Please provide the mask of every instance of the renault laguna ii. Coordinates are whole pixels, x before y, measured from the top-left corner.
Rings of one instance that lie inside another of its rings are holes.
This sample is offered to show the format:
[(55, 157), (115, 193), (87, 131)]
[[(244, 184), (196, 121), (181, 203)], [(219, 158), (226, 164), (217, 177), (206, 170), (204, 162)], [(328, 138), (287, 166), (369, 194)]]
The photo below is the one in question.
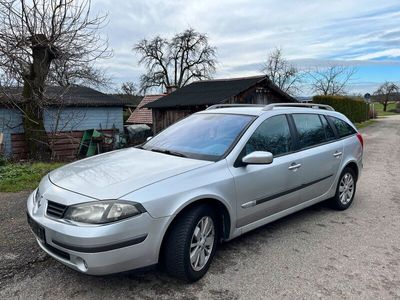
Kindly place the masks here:
[(326, 199), (338, 210), (347, 209), (353, 201), (362, 166), (363, 139), (349, 119), (326, 105), (272, 104), (265, 106), (218, 105), (192, 115), (171, 126), (140, 146), (111, 152), (71, 163), (51, 172), (41, 180), (39, 187), (27, 199), (27, 213), (28, 221), (40, 247), (58, 261), (76, 270), (87, 274), (102, 275), (162, 264), (169, 274), (188, 281), (198, 280), (207, 272), (219, 242), (230, 240), (246, 232)]

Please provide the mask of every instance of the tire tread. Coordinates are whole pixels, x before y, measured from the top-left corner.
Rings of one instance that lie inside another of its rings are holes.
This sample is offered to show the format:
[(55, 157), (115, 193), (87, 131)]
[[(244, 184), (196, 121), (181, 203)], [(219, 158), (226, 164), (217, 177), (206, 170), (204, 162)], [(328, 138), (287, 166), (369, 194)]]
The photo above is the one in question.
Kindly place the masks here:
[(201, 205), (200, 206), (196, 206), (190, 209), (182, 215), (177, 218), (168, 234), (164, 250), (164, 259), (166, 271), (172, 276), (182, 280), (191, 282), (201, 278), (204, 274), (198, 277), (193, 275), (189, 270), (190, 266), (185, 258), (186, 252), (189, 245), (192, 234), (192, 227), (205, 208), (208, 210), (209, 206)]

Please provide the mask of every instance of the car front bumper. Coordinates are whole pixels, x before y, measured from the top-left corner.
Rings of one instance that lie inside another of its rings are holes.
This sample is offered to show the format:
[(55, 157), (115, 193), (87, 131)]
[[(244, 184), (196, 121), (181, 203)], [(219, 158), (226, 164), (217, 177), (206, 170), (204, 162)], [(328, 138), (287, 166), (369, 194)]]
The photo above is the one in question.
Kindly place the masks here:
[(66, 222), (61, 219), (53, 219), (45, 215), (48, 202), (44, 200), (39, 210), (33, 200), (34, 192), (28, 197), (27, 208), (28, 219), (33, 220), (31, 227), (37, 225), (44, 234), (38, 234), (39, 229), (34, 231), (39, 246), (52, 257), (71, 268), (84, 273), (94, 275), (102, 275), (116, 273), (144, 267), (156, 264), (158, 260), (160, 246), (169, 218), (153, 218), (147, 213), (143, 213), (137, 216), (105, 225), (82, 225)]

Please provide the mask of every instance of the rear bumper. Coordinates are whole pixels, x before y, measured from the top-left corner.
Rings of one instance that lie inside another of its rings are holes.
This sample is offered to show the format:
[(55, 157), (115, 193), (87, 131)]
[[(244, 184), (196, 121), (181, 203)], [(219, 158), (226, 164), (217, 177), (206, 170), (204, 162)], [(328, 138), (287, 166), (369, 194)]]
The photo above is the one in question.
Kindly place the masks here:
[(357, 163), (358, 171), (357, 181), (359, 179), (362, 173), (363, 167), (363, 163), (362, 156), (358, 159)]
[(84, 273), (94, 275), (102, 275), (121, 272), (144, 267), (156, 264), (158, 261), (159, 250), (164, 232), (168, 222), (168, 218), (162, 218), (154, 219), (148, 213), (144, 213), (135, 217), (106, 225), (94, 226), (81, 226), (66, 223), (62, 220), (57, 220), (46, 217), (44, 213), (47, 203), (44, 204), (42, 209), (33, 213), (33, 197), (30, 195), (27, 202), (27, 210), (29, 217), (42, 227), (45, 232), (43, 241), (36, 237), (39, 245), (45, 252), (60, 262), (71, 268)]

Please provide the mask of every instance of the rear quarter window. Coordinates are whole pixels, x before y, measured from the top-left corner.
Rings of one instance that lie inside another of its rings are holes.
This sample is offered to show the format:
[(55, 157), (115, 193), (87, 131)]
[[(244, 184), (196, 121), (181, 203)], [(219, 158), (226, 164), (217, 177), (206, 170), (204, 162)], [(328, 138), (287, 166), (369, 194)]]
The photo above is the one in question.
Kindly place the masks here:
[(327, 117), (331, 120), (335, 127), (340, 138), (352, 135), (356, 133), (355, 129), (350, 125), (346, 122), (338, 118), (330, 116)]
[(328, 122), (324, 115), (320, 115), (321, 120), (325, 131), (326, 136), (326, 140), (329, 141), (336, 139), (335, 134), (331, 126)]
[(307, 148), (316, 145), (320, 144), (326, 141), (326, 134), (322, 123), (318, 114), (292, 114), (293, 119), (297, 130), (299, 143), (300, 148)]

